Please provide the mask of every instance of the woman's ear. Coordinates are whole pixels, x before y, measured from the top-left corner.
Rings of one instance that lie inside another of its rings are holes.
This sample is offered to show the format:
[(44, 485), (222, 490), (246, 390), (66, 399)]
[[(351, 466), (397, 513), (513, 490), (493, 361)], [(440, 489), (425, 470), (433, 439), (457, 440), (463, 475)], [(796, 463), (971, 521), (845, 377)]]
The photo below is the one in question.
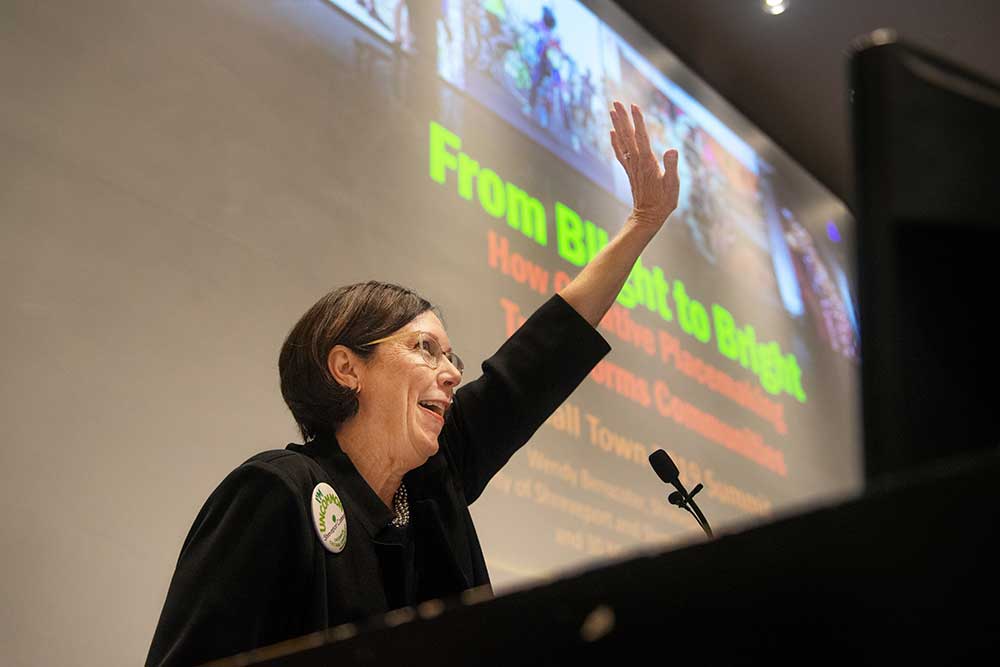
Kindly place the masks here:
[(362, 366), (361, 359), (355, 353), (345, 346), (336, 344), (330, 351), (327, 358), (327, 368), (334, 380), (340, 385), (360, 392)]

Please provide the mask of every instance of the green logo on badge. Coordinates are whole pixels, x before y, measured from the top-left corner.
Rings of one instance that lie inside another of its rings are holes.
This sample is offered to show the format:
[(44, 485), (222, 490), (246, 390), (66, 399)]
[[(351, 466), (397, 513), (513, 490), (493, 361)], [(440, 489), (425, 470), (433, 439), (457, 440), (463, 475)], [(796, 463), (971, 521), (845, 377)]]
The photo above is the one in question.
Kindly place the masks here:
[(319, 483), (314, 489), (311, 500), (314, 523), (318, 536), (326, 549), (335, 553), (341, 552), (345, 548), (347, 538), (346, 523), (346, 514), (339, 496), (328, 483)]
[(343, 507), (339, 498), (336, 494), (332, 492), (326, 495), (317, 487), (315, 496), (319, 504), (319, 512), (320, 530), (325, 534), (327, 531), (326, 522), (327, 510), (332, 503), (342, 511)]

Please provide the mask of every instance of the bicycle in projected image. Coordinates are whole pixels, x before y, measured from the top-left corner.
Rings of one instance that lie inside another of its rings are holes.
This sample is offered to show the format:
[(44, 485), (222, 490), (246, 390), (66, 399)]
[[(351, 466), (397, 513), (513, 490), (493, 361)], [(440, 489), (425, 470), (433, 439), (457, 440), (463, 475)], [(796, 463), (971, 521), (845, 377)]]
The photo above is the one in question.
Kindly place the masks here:
[(603, 145), (600, 141), (604, 128), (597, 123), (592, 108), (599, 86), (589, 69), (581, 74), (575, 61), (563, 48), (556, 31), (556, 19), (549, 7), (543, 7), (540, 19), (535, 21), (518, 18), (507, 12), (504, 2), (471, 2), (466, 5), (464, 52), (466, 66), (488, 76), (516, 103), (524, 115), (578, 152), (585, 148), (603, 158)]

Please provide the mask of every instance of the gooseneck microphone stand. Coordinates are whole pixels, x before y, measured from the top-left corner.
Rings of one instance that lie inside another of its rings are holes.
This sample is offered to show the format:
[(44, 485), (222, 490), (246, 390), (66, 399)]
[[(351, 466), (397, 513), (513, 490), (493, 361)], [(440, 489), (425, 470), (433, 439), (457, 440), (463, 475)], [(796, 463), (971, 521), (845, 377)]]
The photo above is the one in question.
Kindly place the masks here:
[(668, 502), (687, 511), (692, 515), (709, 538), (715, 537), (706, 518), (694, 500), (694, 496), (703, 489), (703, 485), (699, 482), (689, 494), (680, 480), (679, 470), (667, 453), (662, 448), (652, 453), (649, 457), (650, 464), (656, 473), (663, 482), (671, 484), (676, 490), (668, 495)]

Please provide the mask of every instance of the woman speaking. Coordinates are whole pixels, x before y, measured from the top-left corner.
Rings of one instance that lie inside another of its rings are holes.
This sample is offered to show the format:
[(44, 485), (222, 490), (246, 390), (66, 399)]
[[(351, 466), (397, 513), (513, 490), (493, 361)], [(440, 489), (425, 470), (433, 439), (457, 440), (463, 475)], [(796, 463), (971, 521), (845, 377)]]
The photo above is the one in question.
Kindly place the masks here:
[(637, 258), (678, 204), (677, 152), (667, 151), (660, 160), (653, 154), (640, 110), (613, 103), (611, 144), (632, 185), (633, 210), (622, 229), (565, 288), (541, 306), (482, 367), (482, 377), (460, 388), (464, 366), (432, 304), (408, 289), (374, 281), (334, 289), (305, 313), (284, 342), (279, 359), (281, 390), (306, 443), (255, 455), (228, 475), (205, 502), (184, 543), (147, 659), (147, 666), (198, 664), (399, 608), (489, 585), (489, 575), (468, 508), (504, 464), (569, 395), (610, 348), (594, 328), (614, 302)]

